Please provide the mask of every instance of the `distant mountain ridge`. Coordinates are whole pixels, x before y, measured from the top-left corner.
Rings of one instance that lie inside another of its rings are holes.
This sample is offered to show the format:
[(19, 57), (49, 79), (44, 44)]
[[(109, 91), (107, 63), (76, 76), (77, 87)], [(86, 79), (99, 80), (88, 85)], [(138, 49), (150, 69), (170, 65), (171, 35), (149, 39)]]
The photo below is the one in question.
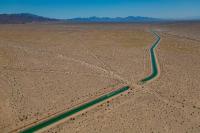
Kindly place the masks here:
[(0, 14), (0, 24), (21, 24), (25, 23), (38, 22), (44, 22), (57, 21), (57, 19), (53, 19), (40, 16), (35, 15), (33, 14), (25, 13), (22, 13), (18, 14)]
[(95, 17), (83, 18), (78, 18), (68, 19), (69, 21), (82, 22), (156, 22), (161, 21), (161, 19), (148, 17), (135, 16), (121, 17), (112, 18), (108, 17), (97, 17), (93, 16)]
[(107, 17), (95, 17), (81, 18), (63, 19), (54, 19), (40, 16), (28, 13), (22, 13), (18, 14), (0, 14), (0, 24), (21, 24), (25, 23), (40, 22), (83, 22), (81, 23), (88, 22), (90, 23), (95, 22), (123, 22), (125, 23), (136, 22), (140, 23), (145, 22), (158, 22), (162, 21), (162, 19), (147, 17), (136, 16), (120, 17), (113, 18)]

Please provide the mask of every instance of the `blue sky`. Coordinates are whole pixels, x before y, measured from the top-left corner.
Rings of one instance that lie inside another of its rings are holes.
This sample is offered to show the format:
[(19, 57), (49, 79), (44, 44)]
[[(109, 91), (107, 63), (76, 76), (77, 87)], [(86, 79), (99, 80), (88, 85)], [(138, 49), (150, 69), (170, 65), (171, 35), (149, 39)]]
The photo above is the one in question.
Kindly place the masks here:
[(162, 18), (176, 18), (195, 17), (200, 16), (200, 0), (0, 0), (0, 13), (31, 13), (48, 17), (59, 18), (63, 18), (86, 17), (93, 16), (104, 17), (115, 17), (138, 16), (142, 16)]

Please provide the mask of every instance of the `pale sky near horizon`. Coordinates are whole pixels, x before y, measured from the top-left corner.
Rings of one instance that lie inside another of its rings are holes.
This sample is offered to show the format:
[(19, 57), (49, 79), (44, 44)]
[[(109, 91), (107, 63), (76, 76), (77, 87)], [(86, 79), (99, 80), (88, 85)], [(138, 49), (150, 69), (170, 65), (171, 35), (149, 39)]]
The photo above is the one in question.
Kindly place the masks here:
[(43, 16), (55, 18), (63, 18), (86, 17), (94, 16), (101, 17), (116, 17), (137, 16), (141, 16), (161, 18), (175, 18), (173, 19), (185, 18), (200, 17), (200, 0), (0, 0), (0, 13), (31, 13)]

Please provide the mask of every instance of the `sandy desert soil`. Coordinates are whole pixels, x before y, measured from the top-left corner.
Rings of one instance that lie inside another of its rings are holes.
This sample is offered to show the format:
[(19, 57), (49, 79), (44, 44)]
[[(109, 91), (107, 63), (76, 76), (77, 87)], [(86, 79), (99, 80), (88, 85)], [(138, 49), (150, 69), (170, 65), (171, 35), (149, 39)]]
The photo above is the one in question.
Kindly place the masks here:
[[(100, 94), (109, 91), (109, 88), (123, 84), (129, 84), (135, 88), (138, 81), (150, 72), (148, 49), (155, 38), (147, 29), (146, 26), (127, 24), (59, 24), (28, 24), (24, 25), (0, 25), (0, 132), (8, 132), (25, 125), (36, 121), (46, 117), (58, 111), (70, 108), (75, 105), (82, 102), (87, 99), (91, 99)], [(116, 125), (123, 123), (123, 119), (127, 123), (134, 118), (140, 118), (141, 112), (131, 111), (128, 104), (133, 104), (131, 109), (135, 109), (134, 104), (138, 104), (138, 111), (140, 106), (145, 109), (141, 102), (150, 102), (150, 99), (158, 100), (154, 96), (146, 93), (137, 95), (137, 92), (129, 92), (128, 94), (115, 99), (111, 107), (109, 105), (103, 105), (93, 109), (86, 115), (83, 114), (74, 121), (68, 120), (69, 124), (64, 123), (62, 131), (59, 125), (50, 131), (74, 132), (78, 130), (82, 132), (92, 131), (105, 131), (106, 127), (100, 127), (107, 123), (113, 126), (112, 130), (116, 130), (123, 126)], [(133, 113), (136, 113), (136, 115), (127, 120), (127, 116)], [(123, 115), (118, 115), (118, 113), (123, 113), (123, 111), (127, 112)], [(127, 128), (128, 131), (135, 126), (128, 125), (132, 128)], [(132, 100), (139, 97), (139, 101)], [(109, 110), (107, 106), (111, 108), (111, 112)], [(73, 128), (77, 126), (81, 126), (78, 128)], [(83, 128), (84, 124), (88, 125)]]
[(143, 132), (190, 133), (198, 133), (200, 130), (200, 82), (199, 84), (200, 74), (200, 44), (199, 40), (200, 36), (199, 30), (200, 24), (196, 23), (175, 23), (155, 26), (152, 27), (158, 29), (162, 40), (156, 51), (161, 71), (160, 76), (152, 82), (141, 86), (137, 85), (138, 81), (146, 76), (150, 71), (149, 56), (148, 49), (155, 38), (148, 30), (146, 26), (126, 24), (91, 24), (45, 25), (39, 24), (17, 25), (1, 25), (0, 28), (0, 92), (0, 132), (7, 132), (44, 117), (61, 110), (69, 108), (87, 99), (91, 99), (99, 94), (104, 93), (114, 86), (129, 83), (131, 87), (130, 91), (103, 103), (72, 118), (67, 119), (45, 131), (55, 133), (59, 132), (63, 133), (110, 132), (122, 133)]
[(160, 29), (165, 32), (165, 34), (171, 35), (176, 37), (177, 38), (181, 39), (185, 38), (186, 39), (195, 41), (200, 42), (200, 26), (199, 21), (195, 21), (189, 22), (191, 21), (187, 22), (188, 21), (184, 22), (179, 22), (167, 24), (161, 24), (158, 26), (155, 27), (158, 29), (162, 28)]
[[(157, 54), (161, 71), (159, 78), (148, 84), (132, 88), (128, 93), (114, 99), (108, 101), (76, 117), (61, 123), (57, 126), (53, 127), (45, 132), (50, 132), (54, 133), (58, 132), (67, 133), (91, 133), (95, 132), (124, 133), (143, 132), (147, 133), (151, 132), (156, 133), (200, 133), (200, 83), (199, 81), (200, 77), (200, 42), (196, 40), (200, 37), (199, 30), (200, 24), (190, 25), (188, 24), (183, 26), (183, 27), (176, 23), (177, 24), (161, 26), (161, 25), (155, 27), (160, 31), (159, 33), (162, 39), (160, 44), (157, 50)], [(172, 32), (175, 35), (171, 35)]]

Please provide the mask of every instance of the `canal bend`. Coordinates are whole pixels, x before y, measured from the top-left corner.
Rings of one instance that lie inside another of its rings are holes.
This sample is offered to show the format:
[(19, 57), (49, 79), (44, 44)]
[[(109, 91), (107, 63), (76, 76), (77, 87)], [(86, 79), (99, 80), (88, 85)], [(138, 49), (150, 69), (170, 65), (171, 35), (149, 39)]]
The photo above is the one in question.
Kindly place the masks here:
[[(65, 112), (63, 113), (48, 119), (48, 120), (41, 122), (38, 124), (33, 125), (33, 126), (26, 129), (20, 132), (23, 133), (30, 133), (38, 131), (46, 127), (56, 123), (56, 122), (60, 122), (59, 121), (69, 117), (77, 113), (95, 105), (117, 95), (126, 91), (129, 90), (130, 87), (129, 86), (125, 86), (119, 89), (104, 95), (98, 98), (81, 105)], [(157, 39), (153, 44), (151, 48), (150, 47), (151, 64), (152, 68), (152, 72), (149, 76), (139, 81), (143, 84), (155, 78), (158, 74), (158, 66), (154, 50), (156, 48), (160, 41), (160, 37), (155, 31), (151, 31), (156, 37)]]

